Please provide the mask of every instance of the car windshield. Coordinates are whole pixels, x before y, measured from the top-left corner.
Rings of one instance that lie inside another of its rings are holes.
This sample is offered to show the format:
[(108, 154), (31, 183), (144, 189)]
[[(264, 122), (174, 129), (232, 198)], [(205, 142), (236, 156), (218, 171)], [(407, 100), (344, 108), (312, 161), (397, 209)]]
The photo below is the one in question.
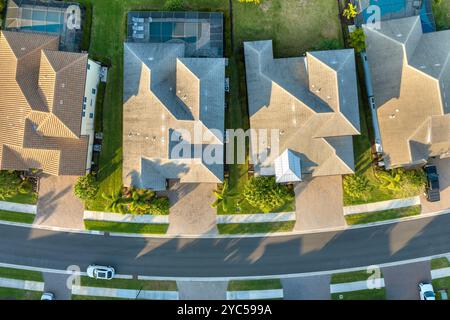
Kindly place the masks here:
[(112, 276), (112, 272), (110, 271), (108, 271), (107, 276), (109, 278), (113, 277)]
[(435, 296), (434, 292), (428, 291), (424, 293), (424, 296), (427, 298), (434, 298)]
[(97, 273), (97, 277), (101, 278), (105, 278), (107, 273), (104, 271), (98, 271)]

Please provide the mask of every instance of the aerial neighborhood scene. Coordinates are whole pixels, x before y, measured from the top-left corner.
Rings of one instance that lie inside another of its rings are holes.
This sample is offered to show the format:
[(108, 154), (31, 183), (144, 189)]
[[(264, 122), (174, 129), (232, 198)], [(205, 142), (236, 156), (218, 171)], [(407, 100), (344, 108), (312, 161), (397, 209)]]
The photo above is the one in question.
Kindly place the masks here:
[[(264, 301), (264, 307), (252, 310), (259, 315), (270, 313), (271, 300), (449, 300), (450, 288), (450, 0), (0, 0), (0, 239), (0, 300), (175, 300), (191, 300)], [(208, 307), (193, 309), (187, 301), (175, 314), (208, 316), (216, 311)]]

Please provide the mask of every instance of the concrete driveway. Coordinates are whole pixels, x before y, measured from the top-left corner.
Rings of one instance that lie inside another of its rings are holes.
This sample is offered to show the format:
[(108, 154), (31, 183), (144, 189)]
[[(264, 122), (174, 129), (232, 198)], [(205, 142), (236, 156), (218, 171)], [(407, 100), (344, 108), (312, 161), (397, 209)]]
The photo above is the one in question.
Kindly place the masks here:
[(391, 267), (382, 268), (382, 273), (385, 281), (386, 295), (388, 300), (420, 300), (418, 286), (419, 282), (431, 282), (430, 261), (423, 261), (425, 262), (420, 262), (395, 266)]
[(294, 229), (303, 231), (326, 228), (345, 226), (346, 224), (343, 213), (343, 200), (342, 177), (338, 176), (314, 177), (316, 178), (308, 177), (295, 187), (297, 221)]
[(284, 292), (284, 300), (330, 300), (331, 295), (330, 292), (330, 275), (319, 275), (317, 276), (313, 276), (281, 279), (282, 284)]
[(437, 170), (439, 175), (440, 189), (441, 194), (440, 196), (441, 200), (437, 202), (428, 202), (425, 196), (421, 194), (422, 213), (427, 213), (439, 211), (444, 210), (450, 208), (450, 157), (445, 159), (432, 159), (429, 163), (437, 166)]
[(44, 291), (53, 293), (55, 297), (55, 300), (71, 300), (71, 289), (67, 285), (67, 281), (70, 275), (64, 274), (47, 273), (43, 273), (44, 281)]
[(59, 176), (59, 177), (47, 175), (40, 179), (40, 186), (37, 207), (37, 213), (34, 224), (40, 225), (60, 227), (69, 228), (84, 229), (83, 217), (84, 205), (73, 193), (73, 187), (78, 177), (70, 176)]
[(226, 300), (226, 295), (228, 283), (227, 281), (177, 281), (179, 296), (180, 300)]
[(164, 193), (169, 197), (171, 207), (170, 208), (169, 220), (170, 224), (167, 233), (174, 235), (189, 235), (212, 234), (217, 234), (216, 219), (216, 210), (209, 205), (214, 202), (215, 198), (213, 191), (217, 186), (217, 184), (206, 183), (192, 184), (183, 184), (177, 183)]

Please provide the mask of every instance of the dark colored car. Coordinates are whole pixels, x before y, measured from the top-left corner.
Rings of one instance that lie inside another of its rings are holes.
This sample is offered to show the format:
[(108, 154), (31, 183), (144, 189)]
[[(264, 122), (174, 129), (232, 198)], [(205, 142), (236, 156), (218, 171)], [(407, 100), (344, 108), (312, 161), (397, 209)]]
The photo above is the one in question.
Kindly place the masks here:
[(426, 192), (427, 200), (431, 202), (435, 202), (440, 200), (440, 193), (439, 188), (440, 190), (439, 181), (439, 177), (436, 166), (432, 165), (426, 165), (424, 168), (426, 174), (427, 180)]

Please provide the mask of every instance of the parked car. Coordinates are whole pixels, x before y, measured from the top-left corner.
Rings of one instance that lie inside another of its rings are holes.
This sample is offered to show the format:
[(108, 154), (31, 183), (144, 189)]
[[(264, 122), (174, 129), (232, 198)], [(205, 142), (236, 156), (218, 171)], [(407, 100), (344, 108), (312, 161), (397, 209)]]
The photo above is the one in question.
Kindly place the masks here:
[(419, 285), (420, 299), (423, 300), (435, 300), (435, 295), (434, 290), (432, 284), (428, 283), (420, 283)]
[(44, 292), (41, 297), (41, 300), (55, 300), (55, 295), (53, 293), (49, 292)]
[(424, 168), (426, 175), (427, 179), (426, 192), (426, 196), (428, 201), (433, 202), (440, 201), (440, 193), (439, 188), (440, 190), (439, 181), (439, 177), (436, 166), (434, 165), (426, 165)]
[(113, 279), (115, 274), (115, 270), (113, 267), (109, 266), (105, 266), (97, 265), (94, 264), (87, 267), (87, 275), (92, 278), (96, 279), (109, 280)]

